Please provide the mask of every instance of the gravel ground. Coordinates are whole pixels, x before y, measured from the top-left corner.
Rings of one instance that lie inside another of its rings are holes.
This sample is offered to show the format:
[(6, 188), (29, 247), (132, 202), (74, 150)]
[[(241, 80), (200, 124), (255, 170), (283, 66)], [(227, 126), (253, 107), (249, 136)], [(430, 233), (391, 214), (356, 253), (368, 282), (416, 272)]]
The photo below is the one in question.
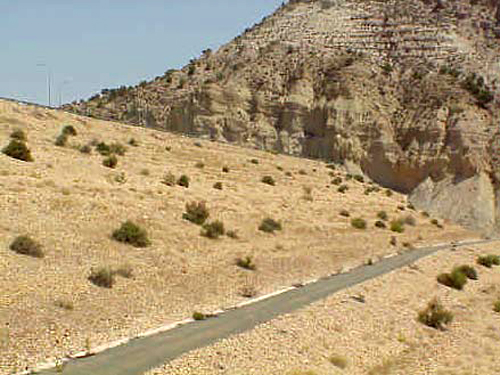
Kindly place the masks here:
[[(213, 374), (293, 374), (297, 375), (350, 374), (434, 374), (438, 375), (495, 374), (500, 373), (497, 355), (500, 351), (500, 314), (493, 311), (493, 303), (500, 298), (500, 267), (490, 269), (475, 265), (479, 275), (479, 281), (469, 281), (462, 292), (437, 284), (436, 277), (440, 272), (448, 272), (454, 266), (464, 264), (474, 265), (477, 255), (487, 253), (499, 254), (498, 245), (484, 245), (439, 253), (402, 269), (344, 291), (311, 306), (258, 327), (254, 330), (217, 343), (209, 347), (192, 352), (148, 373), (148, 375)], [(453, 312), (454, 320), (446, 331), (438, 331), (420, 324), (416, 319), (419, 311), (434, 297), (439, 298), (447, 309)], [(361, 296), (366, 302), (358, 302)]]

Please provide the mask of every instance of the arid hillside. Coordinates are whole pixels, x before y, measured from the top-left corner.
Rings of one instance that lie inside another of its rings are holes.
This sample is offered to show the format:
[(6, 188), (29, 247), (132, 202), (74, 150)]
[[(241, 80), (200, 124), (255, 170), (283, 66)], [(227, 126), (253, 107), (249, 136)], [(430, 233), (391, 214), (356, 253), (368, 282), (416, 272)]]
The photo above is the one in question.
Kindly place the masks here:
[(88, 118), (52, 110), (0, 101), (0, 270), (0, 373), (9, 374), (48, 359), (69, 355), (191, 316), (196, 311), (210, 311), (296, 283), (330, 274), (344, 268), (415, 246), (478, 236), (445, 220), (414, 209), (403, 195), (383, 188), (359, 175), (349, 175), (339, 165), (281, 155), (215, 142), (191, 139), (169, 133)]
[(170, 70), (151, 82), (144, 82), (138, 86), (104, 90), (91, 99), (64, 107), (77, 113), (191, 134), (288, 154), (317, 158), (348, 164), (353, 171), (361, 172), (384, 186), (412, 195), (412, 202), (419, 208), (434, 212), (472, 228), (490, 232), (498, 226), (499, 142), (500, 8), (497, 0), (394, 0), (390, 1), (348, 0), (295, 0), (285, 4), (274, 13), (216, 51), (207, 50), (180, 70)]

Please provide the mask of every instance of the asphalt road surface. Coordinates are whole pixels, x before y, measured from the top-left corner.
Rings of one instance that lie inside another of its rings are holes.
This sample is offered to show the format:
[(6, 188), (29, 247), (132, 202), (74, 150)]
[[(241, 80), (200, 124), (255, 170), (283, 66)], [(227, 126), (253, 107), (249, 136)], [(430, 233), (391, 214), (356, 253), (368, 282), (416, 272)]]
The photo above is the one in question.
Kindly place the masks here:
[[(192, 350), (207, 346), (215, 342), (233, 335), (244, 332), (284, 314), (289, 313), (325, 298), (340, 290), (356, 285), (410, 264), (437, 251), (452, 248), (449, 244), (413, 250), (394, 257), (388, 258), (369, 266), (364, 266), (356, 268), (347, 273), (332, 276), (249, 305), (222, 313), (216, 317), (183, 325), (168, 331), (151, 336), (135, 339), (123, 345), (108, 350), (91, 357), (70, 361), (65, 368), (63, 374), (68, 375), (139, 375), (176, 358)], [(478, 240), (456, 243), (456, 247), (475, 245), (491, 242), (499, 240)], [(56, 374), (55, 370), (40, 372), (44, 375)]]

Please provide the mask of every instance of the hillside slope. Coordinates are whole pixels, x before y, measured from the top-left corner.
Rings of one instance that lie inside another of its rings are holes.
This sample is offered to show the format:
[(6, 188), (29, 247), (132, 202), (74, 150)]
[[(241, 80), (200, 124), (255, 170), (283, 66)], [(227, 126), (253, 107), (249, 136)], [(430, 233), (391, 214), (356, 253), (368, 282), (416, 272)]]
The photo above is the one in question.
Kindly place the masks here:
[(135, 87), (106, 90), (87, 101), (64, 107), (77, 113), (191, 134), (291, 154), (344, 162), (354, 165), (380, 184), (405, 193), (414, 192), (413, 203), (475, 229), (490, 230), (498, 226), (498, 188), (499, 174), (498, 157), (500, 109), (498, 100), (500, 68), (500, 8), (497, 0), (468, 1), (414, 0), (373, 1), (361, 0), (338, 1), (334, 0), (296, 1), (286, 4), (261, 22), (215, 52), (208, 50), (181, 70), (168, 72), (163, 76)]
[[(4, 151), (12, 135), (21, 137), (17, 129), (24, 131), (33, 161), (24, 162), (0, 153), (0, 284), (2, 288), (0, 306), (0, 373), (8, 374), (49, 358), (70, 354), (192, 316), (193, 311), (211, 311), (285, 286), (330, 274), (344, 267), (362, 263), (413, 246), (472, 237), (476, 235), (440, 219), (431, 223), (432, 218), (411, 208), (405, 196), (387, 191), (368, 181), (349, 177), (338, 166), (206, 141), (198, 141), (167, 133), (82, 117), (62, 112), (0, 101), (0, 149)], [(209, 221), (220, 219), (226, 228), (238, 232), (214, 240), (201, 235), (201, 228), (183, 218), (186, 203), (205, 201), (210, 214)], [(131, 220), (147, 231), (150, 246), (139, 248), (114, 240), (111, 234), (127, 220)], [(19, 236), (28, 236), (40, 244), (45, 257), (36, 258), (11, 250), (12, 243)], [(111, 269), (115, 282), (110, 289), (94, 285), (88, 277), (102, 267)], [(114, 169), (106, 167), (97, 149), (104, 149), (101, 142), (116, 146), (118, 163)], [(272, 234), (258, 229), (266, 216), (281, 222), (283, 229)], [(191, 179), (188, 187), (166, 185), (170, 171), (177, 178), (184, 173)], [(256, 267), (254, 271), (237, 266), (236, 259), (248, 257)], [(61, 130), (72, 125), (77, 134), (61, 142)], [(389, 230), (390, 220), (403, 219), (395, 228), (404, 227), (404, 233)], [(265, 175), (274, 178), (275, 186), (263, 183)], [(362, 220), (355, 221), (356, 229), (350, 221), (358, 218), (366, 219), (366, 229), (362, 229)], [(375, 227), (377, 221), (386, 223), (387, 228)], [(220, 181), (222, 190), (213, 187)]]

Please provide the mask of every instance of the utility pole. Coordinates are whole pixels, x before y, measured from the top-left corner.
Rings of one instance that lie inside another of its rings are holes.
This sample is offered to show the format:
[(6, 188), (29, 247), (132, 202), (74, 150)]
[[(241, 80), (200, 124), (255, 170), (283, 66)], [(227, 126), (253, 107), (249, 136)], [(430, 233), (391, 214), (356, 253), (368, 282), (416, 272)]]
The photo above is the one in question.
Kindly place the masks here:
[(43, 63), (37, 64), (38, 67), (46, 67), (47, 77), (48, 95), (48, 107), (51, 107), (51, 72), (50, 68), (47, 64)]
[(71, 80), (67, 79), (62, 82), (59, 87), (59, 107), (63, 106), (62, 105), (63, 97), (62, 92), (63, 94), (63, 86), (68, 84), (71, 83)]

